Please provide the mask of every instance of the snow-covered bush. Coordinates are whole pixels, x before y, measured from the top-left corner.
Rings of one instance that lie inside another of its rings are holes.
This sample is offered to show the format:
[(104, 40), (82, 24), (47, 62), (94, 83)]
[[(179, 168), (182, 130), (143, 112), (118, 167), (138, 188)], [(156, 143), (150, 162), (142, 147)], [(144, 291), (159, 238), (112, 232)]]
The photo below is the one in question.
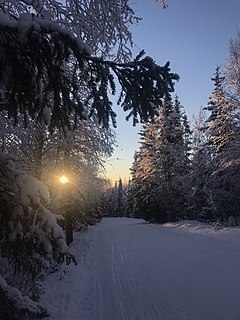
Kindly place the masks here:
[[(45, 206), (49, 200), (47, 189), (42, 183), (17, 167), (13, 157), (5, 153), (0, 153), (0, 199), (1, 203), (0, 214), (0, 261), (5, 260), (7, 263), (8, 273), (4, 273), (9, 279), (11, 275), (11, 285), (18, 283), (12, 279), (17, 276), (21, 276), (22, 279), (29, 277), (31, 284), (35, 282), (37, 278), (41, 273), (50, 271), (54, 264), (63, 262), (66, 258), (67, 263), (73, 259), (64, 240), (64, 235), (54, 216)], [(11, 289), (4, 279), (0, 283), (0, 288), (1, 302), (0, 309), (9, 307), (18, 310), (22, 309), (22, 313), (27, 313), (34, 306), (39, 314), (45, 314), (44, 309), (39, 308), (30, 298), (22, 296), (20, 290)], [(9, 302), (1, 305), (4, 300)]]
[(37, 303), (33, 301), (26, 296), (23, 296), (20, 291), (16, 288), (9, 286), (5, 280), (0, 276), (0, 319), (15, 320), (23, 320), (29, 317), (29, 316), (34, 317), (42, 317), (47, 315), (46, 309)]

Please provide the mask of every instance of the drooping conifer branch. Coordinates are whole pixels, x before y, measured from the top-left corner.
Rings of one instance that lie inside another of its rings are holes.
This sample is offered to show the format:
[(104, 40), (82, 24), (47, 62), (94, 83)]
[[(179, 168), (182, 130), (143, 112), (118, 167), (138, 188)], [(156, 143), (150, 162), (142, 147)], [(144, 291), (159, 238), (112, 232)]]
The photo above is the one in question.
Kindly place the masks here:
[[(69, 115), (73, 113), (80, 119), (84, 119), (86, 115), (86, 109), (91, 109), (90, 115), (95, 112), (100, 122), (104, 127), (108, 127), (111, 118), (114, 127), (116, 124), (115, 119), (116, 115), (112, 108), (112, 103), (109, 98), (109, 88), (112, 94), (116, 93), (114, 77), (116, 77), (121, 89), (120, 97), (118, 102), (128, 114), (126, 119), (133, 118), (133, 124), (145, 121), (154, 114), (152, 105), (161, 104), (161, 98), (168, 92), (173, 90), (173, 80), (177, 80), (178, 76), (170, 72), (169, 63), (162, 67), (158, 66), (150, 57), (144, 57), (143, 50), (134, 61), (126, 63), (118, 63), (91, 56), (87, 46), (70, 32), (61, 28), (58, 24), (40, 19), (32, 15), (28, 14), (17, 22), (8, 21), (0, 25), (0, 65), (4, 67), (0, 70), (1, 110), (8, 110), (8, 114), (17, 122), (19, 114), (23, 114), (27, 123), (28, 116), (41, 119), (44, 108), (48, 107), (51, 111), (50, 129), (57, 127), (70, 126)], [(87, 100), (83, 96), (80, 89), (80, 83), (84, 85), (88, 93)], [(73, 67), (77, 63), (77, 72)]]

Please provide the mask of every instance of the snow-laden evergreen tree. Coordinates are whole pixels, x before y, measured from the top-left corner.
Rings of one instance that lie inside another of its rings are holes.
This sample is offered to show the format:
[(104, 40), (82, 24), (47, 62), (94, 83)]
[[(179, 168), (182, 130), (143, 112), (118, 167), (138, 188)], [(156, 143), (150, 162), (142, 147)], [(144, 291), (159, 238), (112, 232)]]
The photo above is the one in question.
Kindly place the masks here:
[(141, 195), (141, 185), (143, 188), (143, 186), (138, 178), (139, 177), (138, 173), (140, 172), (141, 168), (139, 164), (140, 162), (140, 151), (135, 151), (133, 161), (132, 167), (130, 169), (132, 179), (130, 181), (128, 188), (127, 196), (128, 208), (128, 215), (131, 217), (138, 217), (143, 216), (143, 213), (140, 208), (140, 203), (141, 205), (142, 201), (140, 201)]
[(122, 180), (122, 178), (121, 177), (118, 181), (117, 188), (117, 216), (122, 217), (126, 217), (127, 215), (127, 192), (128, 186)]
[[(126, 217), (133, 217), (134, 215), (134, 201), (133, 194), (131, 189), (132, 183), (131, 179), (129, 178), (126, 188)], [(133, 170), (132, 173), (133, 175)]]
[(174, 102), (173, 105), (173, 125), (175, 133), (175, 139), (178, 150), (177, 153), (180, 154), (176, 157), (179, 159), (179, 165), (180, 173), (184, 175), (189, 172), (190, 164), (191, 164), (190, 157), (191, 151), (190, 153), (191, 147), (191, 138), (192, 132), (190, 128), (190, 124), (183, 106), (180, 103), (178, 96), (175, 96)]
[(170, 95), (164, 97), (163, 105), (158, 109), (158, 116), (155, 117), (154, 121), (145, 125), (141, 133), (141, 146), (139, 151), (135, 158), (132, 173), (131, 194), (134, 197), (137, 214), (149, 220), (153, 219), (161, 222), (166, 221), (172, 221), (179, 217), (183, 214), (185, 203), (185, 193), (183, 177), (189, 172), (189, 136), (190, 132), (186, 117), (181, 110), (177, 96), (173, 104)]
[(207, 182), (206, 187), (210, 192), (210, 197), (214, 219), (218, 218), (225, 223), (229, 216), (237, 217), (240, 207), (240, 203), (238, 195), (240, 190), (239, 176), (240, 160), (240, 133), (239, 120), (236, 114), (236, 106), (232, 99), (229, 99), (224, 88), (224, 82), (225, 78), (221, 77), (219, 68), (217, 68), (214, 80), (215, 87), (208, 108), (212, 112), (207, 123), (207, 131), (208, 131), (213, 154), (212, 157), (213, 171)]
[(106, 189), (103, 201), (104, 205), (103, 204), (104, 210), (103, 212), (104, 216), (116, 217), (119, 217), (128, 216), (127, 209), (127, 190), (128, 186), (124, 184), (121, 178), (119, 178), (119, 180), (115, 182), (114, 186), (108, 183), (108, 187)]
[(118, 182), (117, 193), (117, 215), (120, 216), (124, 216), (124, 212), (122, 211), (124, 211), (123, 198), (123, 185), (121, 177)]
[(156, 174), (156, 169), (154, 165), (154, 158), (156, 154), (155, 145), (156, 133), (156, 126), (154, 122), (153, 122), (143, 125), (143, 129), (139, 132), (140, 136), (141, 145), (138, 152), (136, 152), (134, 158), (134, 162), (131, 170), (132, 178), (131, 184), (130, 188), (128, 192), (128, 197), (134, 198), (133, 213), (134, 214), (130, 214), (137, 217), (142, 217), (148, 220), (152, 219), (157, 208), (158, 203), (156, 194), (154, 194), (156, 184), (155, 180)]
[(206, 109), (210, 111), (210, 115), (207, 121), (206, 126), (206, 130), (208, 134), (209, 138), (209, 143), (212, 148), (212, 152), (213, 156), (220, 154), (226, 150), (227, 145), (234, 137), (235, 132), (234, 131), (234, 119), (233, 106), (230, 100), (226, 97), (226, 93), (224, 87), (224, 82), (225, 78), (221, 76), (220, 67), (217, 67), (216, 70), (215, 77), (211, 79), (214, 81), (214, 89), (210, 97), (210, 100)]
[(173, 104), (170, 97), (166, 97), (163, 106), (162, 115), (159, 119), (159, 126), (160, 128), (158, 145), (159, 155), (157, 161), (157, 165), (160, 170), (159, 172), (159, 176), (161, 180), (159, 184), (158, 194), (163, 208), (162, 213), (163, 220), (172, 221), (182, 217), (185, 207), (185, 198), (187, 190), (186, 190), (184, 178), (189, 171), (190, 160), (189, 159), (189, 138), (190, 132), (188, 122), (177, 97), (176, 96)]
[(193, 116), (192, 129), (192, 144), (191, 154), (192, 160), (190, 173), (185, 177), (188, 181), (189, 188), (188, 189), (186, 217), (192, 219), (196, 219), (203, 220), (207, 219), (210, 209), (208, 203), (208, 194), (206, 193), (205, 186), (206, 181), (211, 171), (210, 169), (211, 167), (211, 154), (209, 148), (209, 139), (206, 130), (204, 130), (206, 126), (207, 116), (207, 112), (204, 108), (200, 107), (199, 113)]
[(203, 157), (205, 163), (203, 170), (201, 184), (196, 186), (197, 190), (201, 190), (202, 198), (202, 204), (198, 203), (200, 212), (199, 215), (202, 219), (213, 221), (219, 220), (226, 224), (231, 215), (230, 221), (233, 221), (232, 217), (235, 217), (236, 224), (240, 205), (238, 194), (240, 190), (239, 178), (240, 152), (239, 146), (240, 140), (239, 121), (236, 116), (235, 105), (229, 97), (225, 88), (227, 84), (224, 77), (221, 75), (220, 68), (217, 67), (215, 75), (213, 79), (214, 83), (214, 89), (210, 97), (209, 103), (206, 109), (210, 111), (210, 115), (205, 124), (205, 131), (208, 137), (208, 142), (198, 155)]
[(206, 122), (208, 118), (207, 114), (207, 110), (201, 106), (198, 113), (193, 115), (192, 124), (192, 133), (191, 138), (192, 142), (191, 147), (191, 152), (193, 156), (194, 156), (197, 151), (207, 145), (209, 140), (206, 130), (204, 130), (206, 125)]
[(239, 118), (239, 112), (240, 90), (240, 30), (239, 28), (236, 38), (231, 39), (229, 45), (229, 55), (228, 57), (226, 66), (224, 68), (225, 75), (227, 83), (227, 92), (228, 96), (231, 101), (231, 103), (235, 105), (236, 110), (235, 110), (238, 115), (238, 120)]

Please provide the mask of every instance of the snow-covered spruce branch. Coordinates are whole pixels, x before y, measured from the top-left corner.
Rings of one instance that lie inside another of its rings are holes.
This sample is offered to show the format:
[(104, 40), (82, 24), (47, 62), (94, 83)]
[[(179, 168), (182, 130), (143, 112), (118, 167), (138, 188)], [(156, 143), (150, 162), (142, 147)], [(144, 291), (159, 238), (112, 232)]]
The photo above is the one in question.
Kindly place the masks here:
[[(56, 23), (38, 18), (30, 14), (25, 14), (19, 17), (19, 21), (15, 22), (2, 19), (0, 27), (0, 38), (2, 49), (0, 57), (0, 64), (7, 66), (0, 72), (0, 84), (2, 92), (1, 103), (3, 109), (8, 110), (10, 116), (17, 121), (18, 113), (22, 113), (27, 118), (28, 116), (41, 118), (44, 109), (47, 105), (52, 111), (50, 128), (59, 127), (65, 125), (69, 126), (69, 113), (75, 113), (82, 120), (85, 116), (86, 105), (90, 105), (92, 113), (96, 113), (100, 123), (107, 127), (111, 118), (115, 125), (115, 114), (112, 109), (112, 104), (109, 98), (109, 88), (111, 88), (111, 93), (115, 95), (114, 73), (122, 87), (119, 102), (125, 111), (129, 111), (128, 118), (133, 117), (134, 125), (138, 120), (138, 115), (141, 121), (146, 121), (148, 117), (153, 115), (152, 105), (161, 104), (161, 98), (168, 92), (173, 90), (173, 80), (179, 79), (177, 75), (170, 72), (169, 63), (162, 67), (158, 66), (150, 57), (143, 57), (143, 51), (135, 61), (127, 63), (118, 63), (91, 56), (89, 48), (77, 37), (73, 33), (62, 28)], [(86, 88), (90, 93), (87, 99), (83, 98), (80, 91), (80, 82), (85, 84)], [(77, 60), (78, 66), (77, 72), (70, 66), (75, 65)]]
[(58, 23), (64, 28), (71, 30), (74, 34), (79, 35), (84, 42), (88, 43), (94, 53), (99, 56), (109, 57), (110, 56), (119, 61), (123, 60), (127, 61), (131, 58), (132, 35), (129, 29), (129, 25), (139, 22), (140, 18), (136, 17), (134, 11), (131, 7), (128, 0), (83, 0), (79, 1), (73, 0), (62, 1), (48, 0), (19, 1), (13, 0), (0, 1), (0, 10), (9, 15), (12, 20), (17, 20), (20, 15), (27, 12), (31, 13), (34, 12), (37, 17), (49, 20), (53, 20)]

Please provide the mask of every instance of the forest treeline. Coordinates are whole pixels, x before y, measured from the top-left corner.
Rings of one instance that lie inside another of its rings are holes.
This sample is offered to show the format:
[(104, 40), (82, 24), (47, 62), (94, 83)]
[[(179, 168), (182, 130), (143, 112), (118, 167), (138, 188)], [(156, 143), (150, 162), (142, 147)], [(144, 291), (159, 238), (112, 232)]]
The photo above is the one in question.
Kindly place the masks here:
[(178, 97), (171, 94), (165, 95), (161, 106), (155, 106), (156, 114), (152, 120), (145, 124), (140, 132), (140, 148), (135, 154), (131, 172), (131, 178), (127, 186), (122, 186), (122, 179), (114, 187), (109, 189), (105, 197), (105, 210), (107, 215), (121, 216), (140, 217), (149, 221), (160, 222), (166, 222), (184, 219), (196, 219), (207, 222), (216, 223), (223, 226), (236, 226), (240, 224), (240, 113), (239, 105), (240, 97), (240, 32), (235, 39), (231, 39), (229, 47), (229, 57), (225, 66), (217, 67), (213, 77), (213, 89), (207, 105), (200, 108), (199, 112), (189, 121)]

